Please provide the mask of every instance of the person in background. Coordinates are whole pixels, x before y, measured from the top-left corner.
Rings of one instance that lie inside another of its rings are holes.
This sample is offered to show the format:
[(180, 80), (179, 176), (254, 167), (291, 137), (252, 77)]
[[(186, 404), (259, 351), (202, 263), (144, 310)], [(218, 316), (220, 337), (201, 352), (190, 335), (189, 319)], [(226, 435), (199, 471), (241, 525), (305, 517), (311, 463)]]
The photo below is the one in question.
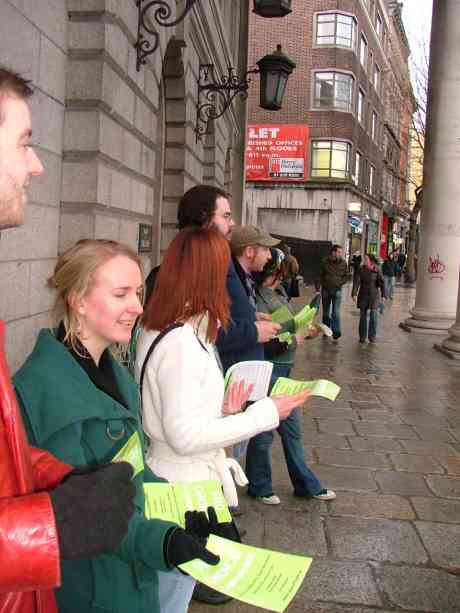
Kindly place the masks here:
[(362, 259), (362, 257), (360, 251), (356, 251), (353, 255), (352, 259), (351, 260), (351, 265), (353, 273), (353, 279), (358, 274), (361, 267)]
[[(247, 482), (241, 467), (235, 459), (227, 458), (224, 448), (266, 430), (272, 430), (311, 394), (265, 398), (252, 404), (242, 413), (252, 389), (235, 382), (224, 395), (224, 379), (214, 349), (214, 344), (220, 327), (227, 328), (230, 318), (230, 306), (226, 288), (226, 277), (230, 262), (230, 248), (223, 235), (215, 229), (190, 227), (181, 231), (169, 246), (156, 281), (156, 288), (143, 317), (143, 330), (138, 341), (136, 375), (141, 387), (144, 429), (150, 443), (146, 462), (156, 474), (170, 481), (219, 480), (229, 506), (236, 508), (238, 501), (234, 478), (241, 486)], [(196, 583), (191, 578), (178, 573), (161, 573), (160, 581), (161, 610), (179, 613), (186, 612)]]
[(397, 269), (397, 265), (394, 260), (394, 256), (390, 253), (383, 263), (382, 268), (382, 272), (385, 284), (385, 290), (387, 297), (391, 300), (393, 300), (396, 275)]
[[(144, 439), (140, 423), (138, 385), (112, 355), (110, 349), (115, 343), (128, 343), (135, 320), (142, 312), (143, 277), (139, 257), (130, 248), (109, 240), (82, 240), (59, 257), (48, 285), (55, 295), (54, 315), (56, 328), (41, 330), (32, 353), (14, 377), (14, 383), (30, 441), (54, 453), (63, 462), (93, 469), (127, 457), (135, 468), (133, 483), (136, 489), (135, 512), (129, 523), (128, 533), (114, 553), (61, 562), (62, 585), (56, 592), (60, 613), (99, 613), (103, 610), (115, 613), (157, 613), (162, 610), (158, 596), (158, 571), (169, 571), (187, 561), (197, 558), (214, 565), (220, 559), (204, 548), (198, 539), (172, 522), (145, 518), (144, 484), (159, 481), (144, 462)], [(113, 517), (95, 508), (93, 512), (102, 530), (110, 530)], [(119, 494), (115, 489), (105, 495), (116, 498)], [(82, 531), (81, 540), (91, 537)], [(69, 514), (73, 513), (72, 506), (64, 510)], [(93, 519), (83, 515), (83, 523)]]
[(285, 253), (285, 256), (281, 264), (282, 270), (282, 280), (279, 290), (284, 289), (287, 299), (295, 298), (300, 296), (300, 291), (298, 275), (300, 268), (298, 261), (291, 253)]
[(352, 298), (360, 310), (359, 331), (359, 342), (365, 344), (367, 337), (372, 344), (376, 341), (378, 322), (378, 309), (381, 301), (386, 299), (385, 283), (379, 267), (377, 258), (372, 254), (367, 254), (364, 258), (364, 264), (361, 268), (360, 272), (353, 282), (352, 294)]
[[(126, 463), (85, 471), (61, 461), (46, 451), (28, 444), (20, 412), (11, 382), (4, 349), (5, 323), (0, 321), (0, 564), (0, 613), (57, 613), (53, 589), (61, 584), (61, 562), (65, 559), (87, 558), (92, 555), (107, 553), (117, 548), (128, 530), (128, 522), (134, 511), (135, 490), (131, 483), (132, 468)], [(42, 176), (43, 166), (29, 142), (32, 134), (31, 116), (28, 100), (33, 94), (30, 83), (10, 70), (0, 67), (0, 231), (23, 225), (27, 200), (26, 189), (31, 178)], [(112, 518), (110, 523), (102, 523), (96, 512)], [(3, 286), (3, 292), (8, 293), (8, 279)]]
[[(277, 431), (281, 438), (285, 459), (295, 496), (310, 497), (324, 501), (332, 500), (337, 496), (334, 492), (323, 487), (318, 479), (306, 464), (302, 436), (300, 416), (298, 409), (294, 409), (286, 419), (280, 422)], [(277, 505), (281, 502), (279, 497), (273, 492), (271, 462), (271, 449), (274, 438), (274, 429), (253, 437), (250, 441), (247, 452), (246, 471), (249, 482), (248, 494), (268, 505)], [(259, 311), (270, 314), (286, 304), (293, 316), (295, 312), (280, 288), (283, 278), (283, 263), (285, 259), (283, 252), (276, 248), (271, 248), (271, 256), (261, 273), (255, 273), (257, 306)], [(303, 334), (295, 334), (294, 323), (292, 319), (282, 330), (293, 334), (291, 344), (275, 339), (264, 346), (266, 358), (274, 364), (270, 386), (270, 391), (279, 377), (289, 377), (294, 364), (296, 349), (305, 342)], [(311, 330), (309, 336), (315, 336), (317, 332)]]
[(398, 270), (398, 279), (400, 279), (403, 273), (406, 261), (406, 257), (405, 253), (401, 250), (400, 251), (397, 258)]
[(343, 252), (341, 245), (333, 245), (330, 252), (330, 255), (321, 261), (320, 272), (320, 279), (323, 314), (323, 323), (332, 329), (333, 335), (333, 339), (337, 341), (341, 336), (341, 324), (340, 315), (342, 292), (342, 286), (347, 282), (347, 265), (342, 256)]

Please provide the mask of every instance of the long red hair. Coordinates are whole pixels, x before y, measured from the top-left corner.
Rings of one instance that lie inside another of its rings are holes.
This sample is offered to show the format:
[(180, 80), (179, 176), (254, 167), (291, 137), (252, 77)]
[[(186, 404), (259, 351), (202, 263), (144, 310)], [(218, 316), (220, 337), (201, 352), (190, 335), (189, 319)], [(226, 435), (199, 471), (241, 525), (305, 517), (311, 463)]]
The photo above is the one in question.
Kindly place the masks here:
[(154, 291), (144, 311), (143, 319), (144, 327), (149, 330), (162, 330), (176, 321), (184, 321), (195, 316), (209, 315), (206, 338), (208, 342), (215, 342), (219, 324), (226, 328), (230, 318), (230, 302), (226, 287), (226, 278), (230, 262), (230, 249), (227, 241), (217, 229), (192, 227), (184, 229), (178, 233), (168, 248), (157, 276)]

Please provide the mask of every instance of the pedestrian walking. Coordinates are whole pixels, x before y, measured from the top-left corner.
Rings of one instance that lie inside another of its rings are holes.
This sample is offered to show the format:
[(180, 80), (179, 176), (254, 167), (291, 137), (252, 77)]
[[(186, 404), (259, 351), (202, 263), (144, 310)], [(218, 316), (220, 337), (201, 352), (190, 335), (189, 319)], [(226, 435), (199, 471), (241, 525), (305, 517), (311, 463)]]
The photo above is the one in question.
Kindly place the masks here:
[(323, 312), (323, 323), (332, 329), (333, 335), (333, 339), (337, 341), (341, 336), (341, 323), (340, 314), (342, 294), (342, 286), (347, 282), (347, 265), (342, 256), (343, 252), (341, 245), (333, 245), (330, 252), (330, 255), (321, 261), (320, 274), (320, 281)]
[(376, 340), (378, 324), (378, 311), (381, 299), (386, 300), (385, 286), (382, 274), (379, 267), (377, 258), (372, 254), (367, 254), (364, 258), (364, 265), (361, 267), (360, 272), (353, 282), (352, 297), (360, 310), (359, 331), (359, 337), (360, 343), (365, 343), (367, 338), (372, 344)]
[(387, 297), (391, 300), (393, 300), (397, 268), (397, 263), (395, 262), (393, 254), (390, 253), (383, 263), (382, 268), (382, 272), (385, 284), (385, 290)]

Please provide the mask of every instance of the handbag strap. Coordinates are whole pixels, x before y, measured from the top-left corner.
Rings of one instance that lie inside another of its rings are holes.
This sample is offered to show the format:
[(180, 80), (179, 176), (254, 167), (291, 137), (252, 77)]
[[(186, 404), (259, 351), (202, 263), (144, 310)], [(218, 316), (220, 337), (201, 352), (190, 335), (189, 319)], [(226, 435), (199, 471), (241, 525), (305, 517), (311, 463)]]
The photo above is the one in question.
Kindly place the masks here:
[(153, 341), (148, 350), (145, 357), (141, 370), (139, 384), (139, 389), (142, 396), (142, 387), (145, 374), (146, 367), (149, 359), (153, 351), (160, 341), (171, 331), (177, 328), (183, 327), (183, 323), (176, 322), (168, 326), (162, 331), (161, 331)]

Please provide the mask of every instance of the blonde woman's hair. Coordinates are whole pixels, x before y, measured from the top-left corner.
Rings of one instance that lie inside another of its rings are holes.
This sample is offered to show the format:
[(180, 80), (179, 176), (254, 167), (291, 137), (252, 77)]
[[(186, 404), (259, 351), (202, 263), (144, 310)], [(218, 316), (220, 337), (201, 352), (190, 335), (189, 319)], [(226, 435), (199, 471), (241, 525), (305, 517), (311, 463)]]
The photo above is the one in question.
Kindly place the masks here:
[(47, 286), (57, 293), (51, 314), (53, 327), (57, 326), (63, 320), (66, 330), (64, 342), (71, 346), (74, 351), (78, 352), (77, 346), (78, 334), (78, 320), (70, 305), (70, 299), (79, 299), (86, 295), (93, 285), (95, 274), (99, 267), (118, 256), (124, 256), (135, 262), (139, 267), (142, 275), (142, 263), (136, 252), (129, 247), (111, 240), (95, 239), (84, 239), (79, 241), (60, 256), (57, 262), (53, 274), (47, 279)]

